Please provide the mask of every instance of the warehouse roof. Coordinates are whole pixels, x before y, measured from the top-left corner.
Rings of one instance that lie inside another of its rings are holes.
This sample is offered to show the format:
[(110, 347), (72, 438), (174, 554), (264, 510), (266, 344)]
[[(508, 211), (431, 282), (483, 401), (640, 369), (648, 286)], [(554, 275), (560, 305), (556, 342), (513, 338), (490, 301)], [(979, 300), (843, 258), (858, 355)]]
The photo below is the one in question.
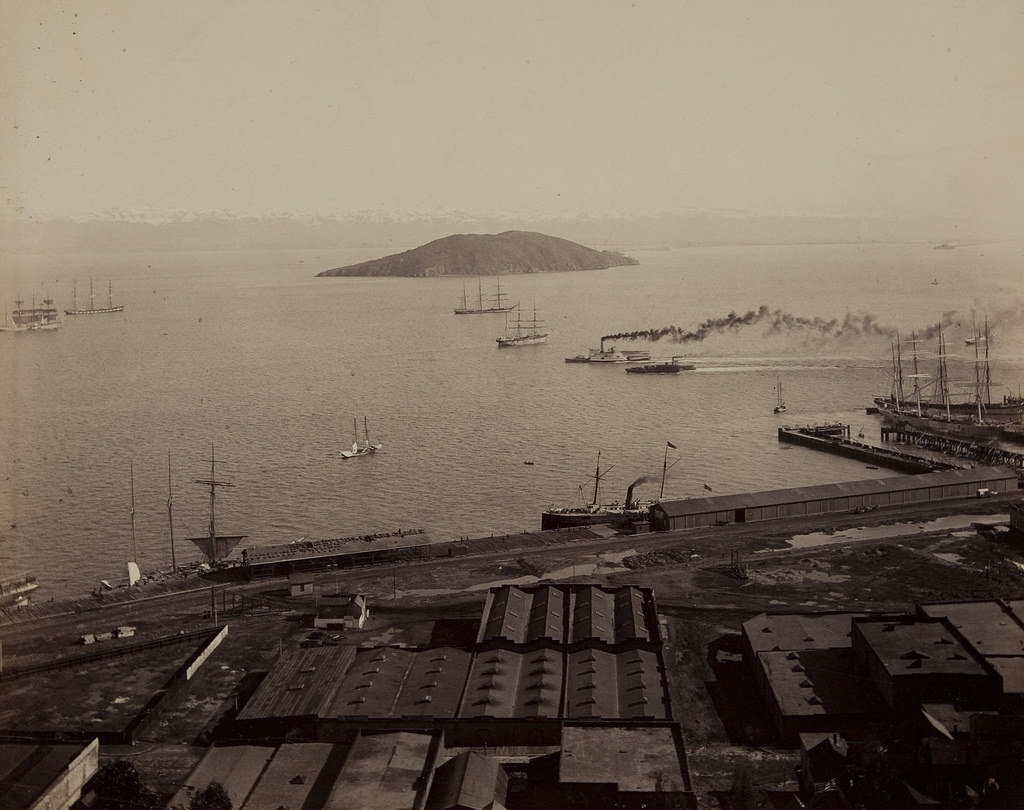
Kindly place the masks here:
[(935, 618), (945, 617), (982, 656), (998, 655), (1024, 656), (1024, 626), (1016, 615), (1004, 605), (994, 600), (936, 603), (923, 604), (918, 607), (924, 615)]
[(753, 652), (780, 650), (816, 649), (851, 646), (850, 631), (851, 618), (864, 614), (853, 613), (834, 613), (830, 614), (791, 614), (777, 615), (761, 614), (745, 622), (742, 626)]
[(303, 743), (283, 745), (279, 747), (240, 810), (275, 810), (280, 807), (303, 808), (319, 777), (329, 760), (340, 759), (348, 749), (347, 745), (328, 743)]
[(356, 648), (349, 646), (328, 646), (301, 649), (282, 656), (238, 715), (238, 720), (291, 717), (322, 716), (333, 700), (339, 684), (355, 658)]
[(593, 648), (570, 652), (566, 677), (565, 716), (573, 718), (638, 718), (645, 717), (664, 718), (666, 714), (665, 693), (657, 654), (648, 650), (637, 649), (615, 653)]
[(506, 585), (493, 588), (489, 591), (477, 642), (501, 639), (518, 644), (528, 643), (540, 640), (571, 643), (588, 639), (597, 639), (612, 644), (634, 639), (650, 640), (651, 632), (647, 624), (646, 604), (652, 599), (648, 590), (631, 586), (605, 587), (594, 585), (543, 585), (528, 587)]
[(552, 649), (539, 649), (523, 653), (506, 650), (494, 650), (479, 652), (474, 658), (459, 713), (460, 717), (490, 716), (495, 717), (559, 717), (563, 667), (562, 653)]
[(242, 745), (238, 746), (218, 746), (210, 748), (169, 803), (168, 807), (188, 807), (195, 793), (205, 790), (212, 782), (219, 782), (229, 797), (233, 807), (241, 807), (273, 757), (277, 748), (273, 746)]
[(916, 619), (908, 616), (899, 619), (878, 619), (872, 618), (854, 619), (853, 625), (891, 676), (930, 674), (963, 675), (987, 675), (988, 671), (983, 666), (976, 653), (958, 639), (945, 619)]
[(387, 808), (395, 810), (418, 807), (421, 789), (419, 782), (426, 769), (432, 735), (423, 733), (393, 732), (376, 734), (361, 734), (354, 742), (327, 800), (322, 806), (334, 810), (365, 810), (369, 808)]
[(671, 729), (662, 726), (640, 728), (575, 726), (567, 724), (562, 733), (562, 752), (559, 765), (559, 780), (563, 783), (581, 783), (616, 784), (619, 791), (642, 792), (675, 792), (688, 790), (688, 786), (680, 766)]
[(853, 650), (849, 648), (832, 648), (764, 652), (758, 653), (758, 661), (768, 680), (777, 705), (784, 716), (803, 716), (833, 714), (847, 715), (868, 714), (882, 711), (884, 706), (880, 698), (856, 672)]
[(938, 487), (991, 482), (995, 480), (1010, 482), (1016, 487), (1017, 476), (1013, 469), (1004, 466), (945, 471), (913, 475), (905, 475), (881, 479), (866, 479), (848, 482), (729, 495), (662, 501), (653, 505), (652, 509), (660, 510), (670, 517), (730, 511), (736, 509), (766, 507), (786, 504), (901, 491), (910, 491)]

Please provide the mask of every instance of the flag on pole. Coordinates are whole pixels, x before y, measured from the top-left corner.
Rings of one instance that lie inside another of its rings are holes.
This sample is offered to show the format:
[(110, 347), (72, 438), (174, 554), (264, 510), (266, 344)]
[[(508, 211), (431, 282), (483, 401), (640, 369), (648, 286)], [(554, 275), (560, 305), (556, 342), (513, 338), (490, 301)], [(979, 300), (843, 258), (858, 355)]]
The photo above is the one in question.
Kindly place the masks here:
[(704, 490), (711, 491), (713, 491), (711, 487), (705, 483), (703, 485)]
[(676, 445), (669, 441), (666, 442), (666, 443), (668, 447), (669, 447), (673, 449), (677, 449)]

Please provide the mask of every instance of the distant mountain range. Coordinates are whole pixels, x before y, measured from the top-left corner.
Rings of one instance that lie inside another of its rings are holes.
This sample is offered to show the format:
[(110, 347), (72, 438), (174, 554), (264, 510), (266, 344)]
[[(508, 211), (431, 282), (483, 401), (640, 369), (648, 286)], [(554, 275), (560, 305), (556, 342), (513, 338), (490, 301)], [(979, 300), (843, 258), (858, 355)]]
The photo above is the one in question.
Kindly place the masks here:
[(568, 240), (539, 233), (519, 231), (507, 231), (499, 234), (458, 234), (435, 240), (413, 249), (381, 258), (321, 272), (318, 277), (347, 276), (380, 276), (431, 277), (457, 275), (511, 275), (515, 274), (588, 270), (639, 264), (636, 259), (613, 251), (598, 251)]
[(458, 212), (427, 214), (404, 212), (364, 212), (335, 217), (279, 214), (239, 215), (221, 211), (199, 212), (176, 211), (108, 212), (70, 218), (34, 219), (0, 219), (0, 243), (6, 253), (124, 252), (308, 248), (313, 249), (377, 248), (403, 250), (454, 233), (494, 234), (514, 230), (548, 233), (586, 245), (633, 249), (685, 247), (704, 245), (754, 245), (812, 243), (959, 242), (986, 238), (953, 220), (813, 216), (809, 215), (759, 215), (751, 212), (686, 209), (652, 214), (601, 214), (566, 217), (499, 214), (477, 216)]

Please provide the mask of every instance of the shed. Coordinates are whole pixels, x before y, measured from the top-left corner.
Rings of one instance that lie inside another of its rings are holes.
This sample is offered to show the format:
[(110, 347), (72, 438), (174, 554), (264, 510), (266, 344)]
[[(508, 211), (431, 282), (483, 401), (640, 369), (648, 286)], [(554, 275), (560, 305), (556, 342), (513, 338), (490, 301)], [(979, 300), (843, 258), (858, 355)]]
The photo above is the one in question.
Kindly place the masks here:
[(314, 590), (314, 578), (313, 574), (304, 572), (290, 574), (288, 578), (289, 592), (291, 597), (308, 595), (312, 594)]

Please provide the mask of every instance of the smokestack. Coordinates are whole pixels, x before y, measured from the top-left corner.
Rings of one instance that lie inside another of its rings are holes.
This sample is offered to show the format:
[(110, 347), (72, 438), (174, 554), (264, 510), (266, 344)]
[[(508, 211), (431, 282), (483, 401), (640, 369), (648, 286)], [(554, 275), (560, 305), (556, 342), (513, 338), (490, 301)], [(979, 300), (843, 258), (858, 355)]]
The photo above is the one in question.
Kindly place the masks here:
[(635, 482), (629, 486), (627, 490), (625, 503), (626, 509), (630, 508), (632, 501), (632, 495), (636, 482)]

